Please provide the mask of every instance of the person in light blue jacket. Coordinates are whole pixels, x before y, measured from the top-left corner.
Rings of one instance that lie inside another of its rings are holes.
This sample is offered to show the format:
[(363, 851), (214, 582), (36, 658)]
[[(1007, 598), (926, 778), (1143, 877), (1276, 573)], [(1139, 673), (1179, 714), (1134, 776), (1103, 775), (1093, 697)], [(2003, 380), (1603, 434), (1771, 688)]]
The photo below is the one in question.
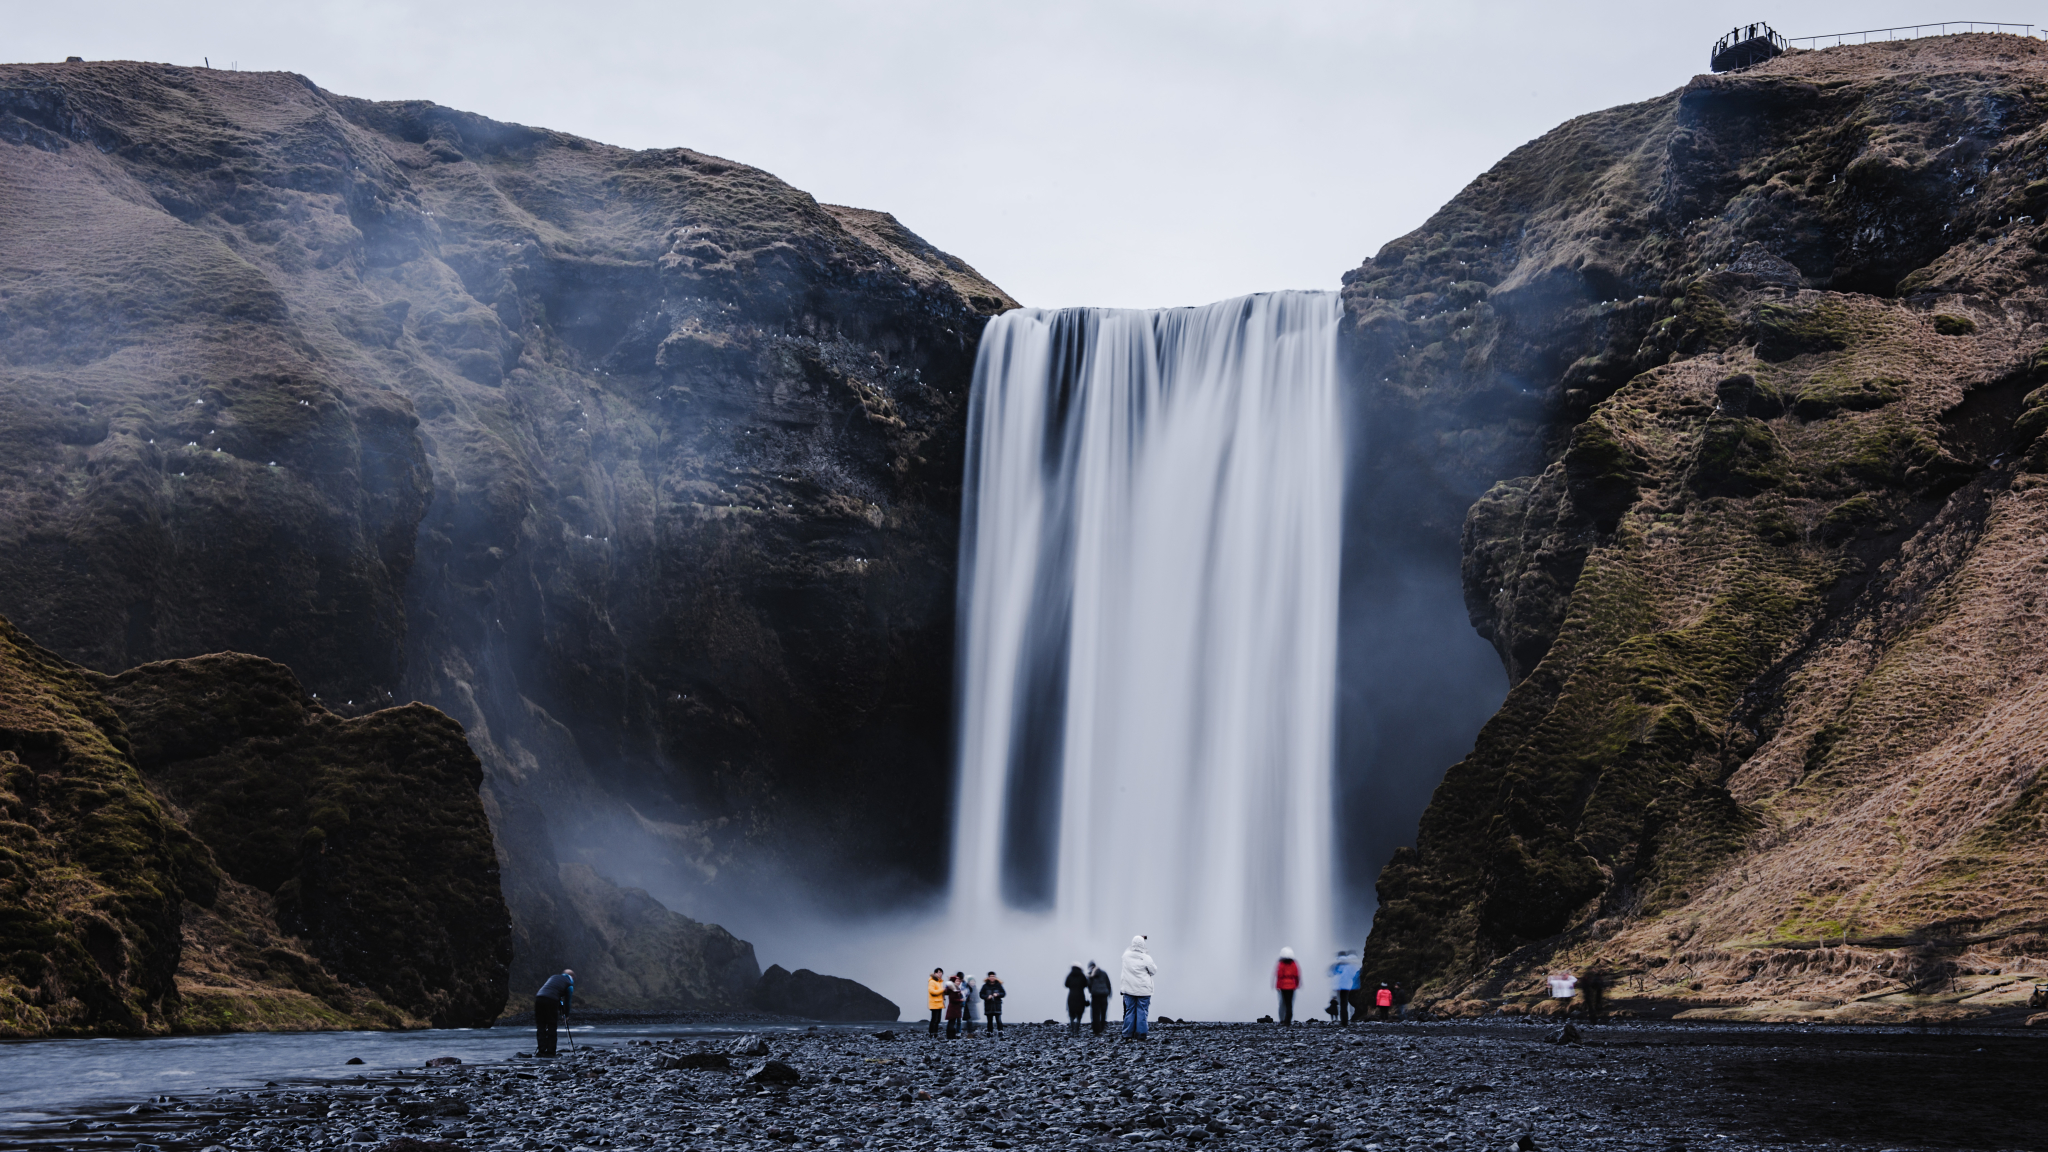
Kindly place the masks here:
[(1360, 986), (1361, 966), (1359, 958), (1349, 950), (1340, 950), (1330, 971), (1340, 1026), (1348, 1026), (1350, 1012), (1356, 993)]

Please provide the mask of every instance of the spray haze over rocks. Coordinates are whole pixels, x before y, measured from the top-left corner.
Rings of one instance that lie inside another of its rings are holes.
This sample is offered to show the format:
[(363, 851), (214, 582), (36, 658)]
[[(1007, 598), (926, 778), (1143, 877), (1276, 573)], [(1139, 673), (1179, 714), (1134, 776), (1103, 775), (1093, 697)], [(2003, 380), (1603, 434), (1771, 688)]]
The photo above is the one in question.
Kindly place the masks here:
[[(516, 927), (515, 992), (571, 953), (670, 955), (703, 927), (604, 893), (611, 881), (661, 880), (731, 910), (783, 879), (862, 899), (930, 885), (943, 869), (952, 612), (961, 423), (976, 335), (1006, 296), (881, 213), (828, 207), (752, 168), (685, 150), (634, 152), (419, 103), (374, 104), (328, 94), (299, 77), (110, 62), (1, 69), (0, 283), (0, 609), (61, 653), (108, 673), (158, 658), (233, 648), (281, 661), (344, 716), (418, 697), (459, 719), (478, 755)], [(752, 956), (705, 960), (702, 977), (662, 992), (680, 1007), (731, 1005), (753, 985)]]

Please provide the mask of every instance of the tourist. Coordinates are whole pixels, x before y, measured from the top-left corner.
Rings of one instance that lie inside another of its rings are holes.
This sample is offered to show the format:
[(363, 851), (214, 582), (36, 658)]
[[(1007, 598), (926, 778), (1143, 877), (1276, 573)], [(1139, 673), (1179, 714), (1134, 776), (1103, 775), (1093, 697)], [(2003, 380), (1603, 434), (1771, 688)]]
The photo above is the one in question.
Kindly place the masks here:
[(554, 1057), (557, 1053), (557, 1034), (558, 1018), (567, 1014), (570, 1010), (574, 989), (573, 970), (566, 969), (549, 977), (535, 994), (536, 1055), (540, 1057)]
[(1360, 965), (1358, 959), (1350, 951), (1340, 950), (1331, 969), (1331, 974), (1337, 1009), (1338, 1022), (1340, 1026), (1348, 1025), (1354, 997), (1359, 987)]
[[(1067, 1008), (1069, 1019), (1068, 1031), (1070, 1036), (1079, 1036), (1081, 1019), (1088, 1006), (1089, 975), (1079, 966), (1071, 966), (1063, 985), (1068, 989)], [(1095, 969), (1092, 962), (1088, 966), (1090, 973)]]
[(1293, 1005), (1296, 990), (1300, 987), (1301, 974), (1291, 947), (1282, 947), (1275, 972), (1274, 984), (1279, 996), (1279, 1022), (1282, 1027), (1293, 1026)]
[(1394, 1003), (1392, 991), (1386, 983), (1381, 982), (1375, 994), (1375, 1005), (1378, 1020), (1384, 1021), (1388, 1019)]
[(1397, 980), (1391, 984), (1391, 995), (1396, 1014), (1399, 1020), (1404, 1021), (1408, 1020), (1408, 1005), (1411, 997), (1409, 991)]
[(991, 971), (986, 974), (979, 993), (979, 997), (984, 1007), (987, 1020), (987, 1034), (990, 1039), (995, 1039), (1002, 1030), (1002, 1007), (1005, 990), (1001, 981), (995, 972)]
[(1088, 987), (1091, 997), (1091, 1030), (1094, 1035), (1103, 1035), (1106, 1028), (1106, 1017), (1112, 989), (1111, 981), (1105, 970), (1090, 961), (1087, 966), (1088, 976)]
[(1578, 980), (1575, 974), (1567, 970), (1560, 969), (1552, 972), (1547, 979), (1551, 997), (1558, 1004), (1559, 1010), (1557, 1014), (1569, 1020), (1571, 1003), (1575, 996)]
[(942, 968), (935, 968), (928, 979), (928, 1006), (931, 1012), (928, 1032), (929, 1038), (937, 1038), (940, 1033), (940, 1023), (946, 1003), (945, 982)]
[(1604, 999), (1611, 982), (1605, 969), (1596, 965), (1579, 980), (1578, 988), (1582, 1001), (1586, 1021), (1590, 1024), (1600, 1023), (1604, 1014)]
[(1135, 935), (1130, 946), (1122, 956), (1123, 1036), (1126, 1041), (1145, 1041), (1147, 1033), (1147, 1019), (1157, 968), (1146, 947), (1147, 935)]
[(945, 1035), (947, 1039), (959, 1039), (965, 1002), (964, 977), (959, 971), (945, 985), (945, 1016), (946, 1024)]
[(965, 1035), (971, 1038), (975, 1034), (982, 1007), (978, 994), (979, 990), (975, 981), (970, 977), (960, 976), (963, 999), (963, 1020)]

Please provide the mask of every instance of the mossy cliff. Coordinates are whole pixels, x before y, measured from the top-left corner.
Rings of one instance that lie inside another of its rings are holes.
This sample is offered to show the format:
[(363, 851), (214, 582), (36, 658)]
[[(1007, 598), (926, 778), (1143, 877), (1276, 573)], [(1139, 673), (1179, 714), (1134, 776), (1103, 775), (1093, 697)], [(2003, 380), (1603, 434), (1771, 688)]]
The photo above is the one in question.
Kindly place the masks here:
[[(1462, 526), (1466, 603), (1514, 680), (1508, 701), (1434, 795), (1415, 842), (1381, 871), (1368, 969), (1422, 985), (1424, 999), (1471, 1012), (1533, 994), (1548, 965), (1608, 965), (1624, 989), (1730, 1014), (1851, 1018), (1984, 1012), (2012, 1001), (2048, 946), (2048, 855), (2043, 852), (2048, 690), (2048, 438), (2048, 72), (2048, 46), (2020, 37), (1959, 36), (1795, 54), (1737, 74), (1698, 78), (1666, 97), (1577, 119), (1508, 156), (1425, 225), (1346, 276), (1346, 354), (1362, 381), (1361, 405), (1437, 429), (1442, 488), (1476, 496)], [(1498, 407), (1494, 438), (1455, 438), (1458, 420)]]
[(523, 995), (552, 967), (594, 962), (561, 864), (631, 881), (628, 869), (742, 904), (746, 876), (776, 876), (849, 898), (937, 882), (945, 867), (955, 550), (966, 393), (980, 328), (1009, 298), (883, 213), (824, 205), (755, 168), (684, 149), (634, 151), (415, 102), (372, 103), (327, 93), (301, 77), (112, 62), (0, 68), (0, 608), (62, 655), (103, 672), (231, 648), (284, 663), (337, 716), (423, 699), (461, 722), (480, 758), (517, 939), (513, 987)]
[(0, 619), (0, 885), (0, 1035), (139, 1034), (171, 1031), (488, 1024), (505, 1000), (511, 928), (497, 889), (495, 855), (478, 793), (481, 771), (457, 724), (416, 704), (345, 720), (311, 702), (286, 668), (258, 658), (229, 654), (157, 663), (109, 678), (61, 660)]
[(134, 760), (153, 789), (172, 803), (229, 874), (273, 899), (277, 923), (337, 978), (439, 1026), (470, 1026), (493, 1019), (506, 999), (511, 924), (502, 899), (494, 844), (479, 796), (482, 768), (455, 721), (426, 705), (408, 704), (345, 720), (311, 700), (286, 667), (254, 656), (221, 654), (145, 665), (103, 680), (104, 695), (128, 727)]

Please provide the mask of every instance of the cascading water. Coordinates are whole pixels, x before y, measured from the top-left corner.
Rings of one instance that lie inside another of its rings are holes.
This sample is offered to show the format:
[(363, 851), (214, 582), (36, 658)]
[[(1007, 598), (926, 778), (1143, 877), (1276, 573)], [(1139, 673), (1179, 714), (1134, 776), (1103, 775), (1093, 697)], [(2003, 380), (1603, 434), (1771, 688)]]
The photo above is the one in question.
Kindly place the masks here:
[[(1343, 459), (1334, 356), (1339, 303), (1332, 293), (1282, 292), (1169, 311), (1020, 309), (997, 318), (985, 330), (973, 387), (962, 559), (961, 750), (950, 927), (1055, 984), (1065, 965), (1093, 958), (1111, 968), (1132, 934), (1148, 933), (1162, 969), (1155, 1013), (1241, 1019), (1270, 1010), (1269, 971), (1280, 946), (1294, 946), (1310, 974), (1327, 964), (1334, 933), (1332, 767)], [(1300, 1010), (1320, 1012), (1322, 984), (1310, 983)]]

